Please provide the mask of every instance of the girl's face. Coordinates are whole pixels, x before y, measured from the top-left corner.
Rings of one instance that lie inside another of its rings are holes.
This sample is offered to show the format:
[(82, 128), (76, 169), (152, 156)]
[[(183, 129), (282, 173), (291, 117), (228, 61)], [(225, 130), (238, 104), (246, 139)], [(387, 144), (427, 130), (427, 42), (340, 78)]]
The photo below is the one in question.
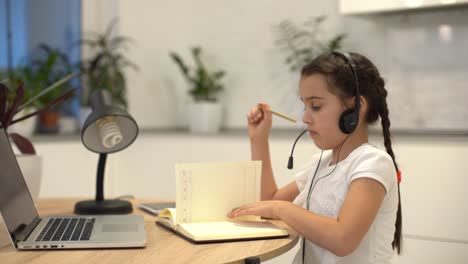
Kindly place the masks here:
[(346, 136), (339, 128), (339, 118), (341, 115), (347, 108), (339, 97), (329, 92), (328, 88), (328, 84), (325, 76), (321, 74), (312, 74), (312, 75), (300, 78), (300, 96), (304, 106), (303, 122), (306, 124), (309, 134), (318, 148), (323, 150), (336, 148), (345, 140)]

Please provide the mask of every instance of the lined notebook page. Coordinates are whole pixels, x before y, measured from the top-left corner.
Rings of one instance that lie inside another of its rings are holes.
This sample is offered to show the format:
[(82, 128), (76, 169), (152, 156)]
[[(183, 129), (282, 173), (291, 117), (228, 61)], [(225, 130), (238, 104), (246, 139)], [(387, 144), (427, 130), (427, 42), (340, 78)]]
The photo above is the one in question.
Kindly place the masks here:
[(219, 221), (227, 221), (226, 214), (233, 208), (249, 203), (259, 201), (260, 197), (261, 161), (246, 161), (244, 162), (216, 163), (199, 163), (177, 164), (175, 168), (176, 176), (176, 222), (181, 223)]

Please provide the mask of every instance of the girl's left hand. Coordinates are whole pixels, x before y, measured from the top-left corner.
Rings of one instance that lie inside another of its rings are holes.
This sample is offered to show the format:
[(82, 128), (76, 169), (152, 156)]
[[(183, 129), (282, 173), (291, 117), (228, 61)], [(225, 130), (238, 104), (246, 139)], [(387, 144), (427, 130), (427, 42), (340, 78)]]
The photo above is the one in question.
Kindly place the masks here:
[(253, 215), (260, 216), (266, 218), (276, 219), (280, 219), (280, 209), (291, 202), (275, 200), (270, 201), (262, 201), (251, 204), (249, 204), (236, 208), (229, 212), (227, 216), (231, 218), (248, 215)]

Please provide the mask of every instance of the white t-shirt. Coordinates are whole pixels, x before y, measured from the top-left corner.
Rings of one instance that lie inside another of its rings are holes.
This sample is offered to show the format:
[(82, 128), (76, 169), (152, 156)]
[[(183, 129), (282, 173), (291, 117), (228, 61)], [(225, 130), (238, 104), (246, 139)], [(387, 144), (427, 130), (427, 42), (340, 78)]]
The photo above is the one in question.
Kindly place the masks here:
[[(309, 210), (320, 215), (337, 218), (344, 200), (347, 194), (349, 186), (353, 180), (360, 178), (369, 178), (377, 180), (385, 188), (386, 193), (375, 219), (368, 231), (359, 245), (350, 255), (340, 258), (329, 251), (318, 246), (309, 241), (305, 242), (305, 263), (324, 264), (389, 264), (393, 254), (392, 245), (395, 229), (396, 214), (398, 206), (398, 194), (397, 177), (392, 159), (386, 152), (378, 149), (370, 144), (364, 144), (352, 151), (346, 159), (338, 163), (336, 169), (330, 174), (336, 165), (329, 165), (331, 160), (331, 151), (324, 151), (314, 182), (315, 186), (310, 197)], [(303, 170), (296, 175), (296, 182), (300, 192), (293, 203), (306, 208), (306, 201), (312, 178), (319, 161), (320, 154), (316, 154), (312, 161), (305, 166)], [(302, 248), (296, 255), (293, 263), (302, 263)]]

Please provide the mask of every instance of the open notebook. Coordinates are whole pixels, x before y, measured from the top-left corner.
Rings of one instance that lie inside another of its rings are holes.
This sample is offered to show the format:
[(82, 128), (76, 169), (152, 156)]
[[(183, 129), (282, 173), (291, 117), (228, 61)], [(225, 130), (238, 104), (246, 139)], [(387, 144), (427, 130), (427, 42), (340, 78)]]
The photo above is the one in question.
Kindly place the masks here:
[(161, 211), (157, 219), (157, 223), (172, 230), (193, 243), (203, 243), (266, 239), (288, 237), (288, 231), (256, 216), (248, 216), (232, 220), (225, 216), (233, 208), (258, 201), (260, 196), (261, 161), (249, 161), (246, 162), (176, 164), (176, 200), (177, 208), (168, 208)]
[(199, 222), (173, 224), (174, 222), (176, 212), (175, 208), (167, 208), (160, 212), (157, 223), (172, 230), (186, 239), (194, 243), (228, 242), (233, 241), (238, 241), (264, 239), (281, 238), (288, 236), (288, 232), (265, 220), (249, 221), (241, 221), (237, 220), (233, 221), (227, 221)]

